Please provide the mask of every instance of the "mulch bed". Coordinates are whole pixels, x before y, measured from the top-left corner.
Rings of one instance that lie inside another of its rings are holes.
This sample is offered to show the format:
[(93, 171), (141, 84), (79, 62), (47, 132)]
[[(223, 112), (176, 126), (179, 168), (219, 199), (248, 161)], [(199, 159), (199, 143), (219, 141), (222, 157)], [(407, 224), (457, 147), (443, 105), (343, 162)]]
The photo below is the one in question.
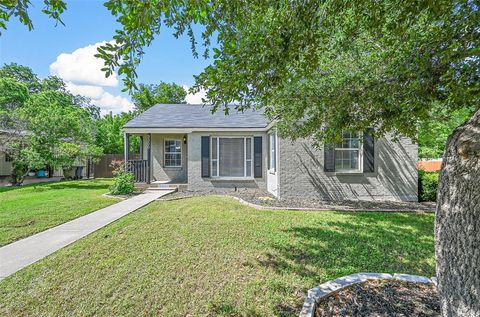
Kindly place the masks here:
[(390, 316), (420, 316), (425, 317), (440, 316), (440, 307), (439, 300), (436, 288), (434, 284), (413, 283), (400, 281), (386, 280), (378, 281), (374, 280), (351, 286), (327, 297), (320, 302), (316, 311), (316, 317), (331, 317), (348, 316), (363, 317), (367, 316), (371, 317)]
[(307, 197), (295, 199), (277, 199), (265, 190), (259, 189), (239, 189), (235, 191), (232, 189), (218, 189), (204, 192), (191, 192), (187, 191), (174, 193), (164, 197), (164, 199), (182, 198), (187, 197), (212, 194), (229, 195), (237, 197), (254, 204), (266, 207), (285, 208), (302, 208), (326, 210), (342, 210), (346, 211), (355, 210), (363, 210), (384, 211), (386, 210), (404, 212), (416, 211), (427, 212), (433, 212), (435, 209), (435, 203), (400, 202), (394, 201), (327, 201), (311, 197)]

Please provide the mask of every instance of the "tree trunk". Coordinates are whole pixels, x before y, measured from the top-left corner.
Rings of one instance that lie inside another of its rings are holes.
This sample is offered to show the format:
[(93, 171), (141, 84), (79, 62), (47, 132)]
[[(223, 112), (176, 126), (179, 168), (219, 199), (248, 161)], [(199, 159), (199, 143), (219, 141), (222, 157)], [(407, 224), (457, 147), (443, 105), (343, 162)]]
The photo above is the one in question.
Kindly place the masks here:
[(442, 316), (467, 316), (476, 317), (480, 316), (480, 108), (468, 122), (456, 129), (448, 139), (442, 167), (437, 203), (435, 232), (436, 238), (436, 272), (441, 303)]

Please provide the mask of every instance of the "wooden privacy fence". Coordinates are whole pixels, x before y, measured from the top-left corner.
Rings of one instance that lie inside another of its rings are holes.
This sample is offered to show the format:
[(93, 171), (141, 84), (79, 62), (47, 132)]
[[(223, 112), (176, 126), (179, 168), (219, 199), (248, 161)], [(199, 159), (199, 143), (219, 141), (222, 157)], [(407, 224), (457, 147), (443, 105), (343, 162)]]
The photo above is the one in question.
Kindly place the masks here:
[(113, 176), (113, 168), (110, 166), (112, 162), (113, 161), (117, 160), (118, 161), (123, 161), (124, 159), (124, 155), (122, 154), (104, 154), (100, 159), (94, 166), (95, 176), (97, 178), (112, 178)]
[[(114, 177), (113, 173), (113, 169), (111, 166), (112, 161), (124, 161), (124, 154), (104, 154), (96, 164), (95, 164), (93, 169), (95, 173), (95, 178), (110, 178)], [(131, 158), (128, 162), (128, 170), (134, 174), (136, 182), (148, 182), (148, 160), (138, 160), (139, 154), (130, 154), (130, 159)]]

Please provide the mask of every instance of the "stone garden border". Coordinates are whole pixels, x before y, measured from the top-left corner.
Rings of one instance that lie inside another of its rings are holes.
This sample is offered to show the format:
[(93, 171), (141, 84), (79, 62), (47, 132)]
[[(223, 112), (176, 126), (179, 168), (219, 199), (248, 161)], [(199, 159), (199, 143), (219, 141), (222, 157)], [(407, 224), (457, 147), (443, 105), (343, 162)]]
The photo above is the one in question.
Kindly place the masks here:
[(181, 197), (167, 198), (169, 197), (156, 199), (159, 201), (170, 201), (181, 200), (196, 197), (206, 196), (221, 197), (229, 197), (237, 201), (242, 204), (255, 209), (260, 210), (281, 210), (304, 211), (328, 212), (332, 211), (349, 212), (388, 212), (411, 213), (417, 213), (421, 214), (426, 213), (434, 213), (435, 211), (418, 210), (412, 208), (408, 210), (390, 209), (387, 208), (383, 209), (354, 208), (346, 208), (339, 206), (334, 207), (330, 208), (319, 207), (315, 208), (299, 207), (280, 207), (276, 206), (260, 205), (249, 202), (239, 197), (227, 194), (216, 194), (206, 193), (204, 194), (196, 194), (188, 195)]
[(349, 286), (371, 280), (375, 280), (390, 279), (418, 283), (430, 283), (437, 284), (436, 278), (432, 277), (431, 279), (423, 276), (396, 273), (393, 275), (386, 273), (357, 273), (334, 279), (336, 280), (329, 281), (309, 290), (301, 311), (299, 317), (314, 317), (317, 304), (324, 298)]

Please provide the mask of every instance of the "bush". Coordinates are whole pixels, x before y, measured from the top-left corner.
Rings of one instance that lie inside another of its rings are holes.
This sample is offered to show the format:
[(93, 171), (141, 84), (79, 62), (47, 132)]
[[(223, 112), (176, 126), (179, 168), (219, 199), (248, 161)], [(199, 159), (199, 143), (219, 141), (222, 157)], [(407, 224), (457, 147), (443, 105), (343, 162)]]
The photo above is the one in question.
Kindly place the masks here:
[(135, 179), (133, 174), (129, 172), (126, 172), (124, 166), (123, 162), (117, 161), (113, 161), (111, 165), (114, 169), (113, 174), (115, 175), (114, 182), (109, 188), (111, 194), (116, 195), (127, 195), (132, 194), (135, 189), (134, 181)]
[(134, 183), (134, 176), (132, 173), (126, 172), (119, 172), (114, 179), (114, 183), (109, 187), (110, 193), (114, 195), (127, 195), (132, 194), (135, 188)]
[(419, 195), (420, 201), (436, 201), (438, 185), (439, 181), (439, 172), (429, 172), (419, 171)]

